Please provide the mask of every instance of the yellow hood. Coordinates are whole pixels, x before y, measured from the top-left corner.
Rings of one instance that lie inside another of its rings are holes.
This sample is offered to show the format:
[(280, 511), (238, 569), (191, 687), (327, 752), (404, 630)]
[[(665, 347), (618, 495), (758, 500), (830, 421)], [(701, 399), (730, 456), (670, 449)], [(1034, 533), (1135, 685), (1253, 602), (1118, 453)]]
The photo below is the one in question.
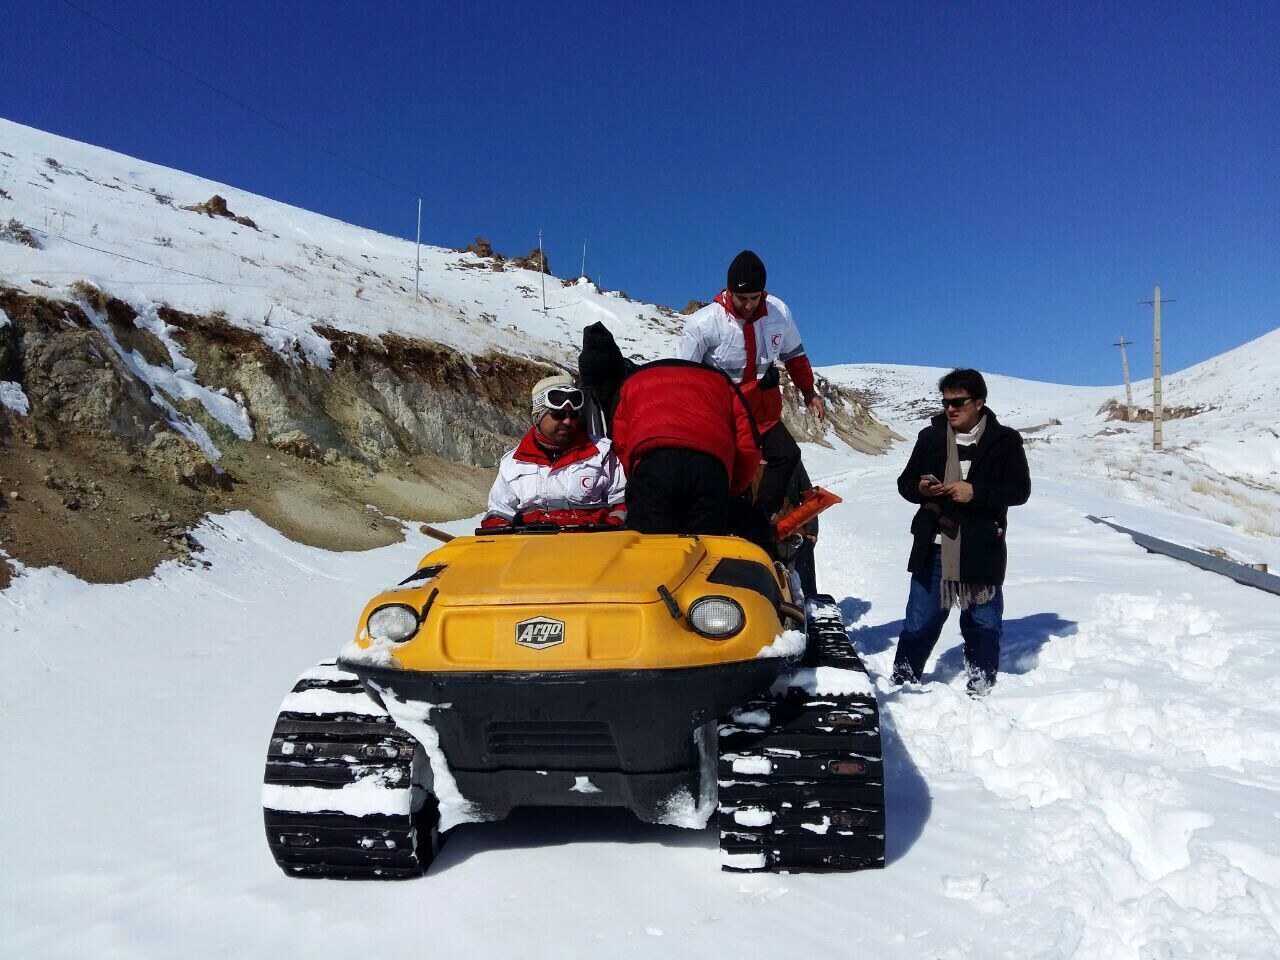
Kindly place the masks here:
[(621, 603), (653, 603), (660, 585), (674, 592), (691, 574), (707, 554), (700, 540), (692, 537), (658, 536), (621, 531), (560, 535), (502, 535), (459, 538), (431, 554), (427, 563), (447, 565), (432, 584), (440, 588), (437, 603), (446, 606), (524, 604)]

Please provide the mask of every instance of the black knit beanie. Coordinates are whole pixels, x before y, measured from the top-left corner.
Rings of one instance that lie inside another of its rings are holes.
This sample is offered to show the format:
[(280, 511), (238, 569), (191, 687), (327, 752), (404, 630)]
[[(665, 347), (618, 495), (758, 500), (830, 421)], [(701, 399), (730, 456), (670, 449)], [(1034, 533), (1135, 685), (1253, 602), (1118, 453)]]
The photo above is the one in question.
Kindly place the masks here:
[(727, 279), (727, 289), (732, 293), (758, 293), (765, 291), (766, 281), (766, 269), (760, 258), (753, 251), (745, 250), (736, 256), (728, 268)]
[(584, 386), (606, 404), (613, 398), (628, 372), (625, 359), (612, 335), (604, 325), (598, 321), (584, 328), (583, 335), (583, 347), (579, 355), (579, 370)]

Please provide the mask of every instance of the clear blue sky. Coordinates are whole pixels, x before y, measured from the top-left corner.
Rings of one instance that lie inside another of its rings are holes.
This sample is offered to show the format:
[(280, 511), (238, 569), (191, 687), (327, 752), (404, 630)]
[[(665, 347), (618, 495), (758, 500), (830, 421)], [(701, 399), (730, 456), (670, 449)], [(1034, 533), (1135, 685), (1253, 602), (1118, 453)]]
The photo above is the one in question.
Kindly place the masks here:
[[(1179, 301), (1165, 311), (1165, 369), (1179, 369), (1280, 326), (1280, 3), (947, 3), (406, 3), (75, 0), (80, 6), (201, 77), (354, 161), (424, 194), (424, 240), (457, 247), (482, 234), (506, 254), (526, 253), (542, 227), (551, 267), (562, 277), (577, 273), (582, 237), (589, 237), (588, 273), (639, 298), (675, 305), (718, 292), (728, 260), (745, 246), (762, 254), (772, 290), (790, 303), (815, 363), (874, 361), (976, 366), (989, 371), (1081, 384), (1119, 381), (1118, 334), (1130, 335), (1135, 375), (1149, 374), (1151, 285)], [(5, 0), (5, 55), (0, 60), (0, 114), (13, 120), (194, 173), (382, 231), (412, 237), (416, 200), (309, 147), (188, 79), (58, 0)]]

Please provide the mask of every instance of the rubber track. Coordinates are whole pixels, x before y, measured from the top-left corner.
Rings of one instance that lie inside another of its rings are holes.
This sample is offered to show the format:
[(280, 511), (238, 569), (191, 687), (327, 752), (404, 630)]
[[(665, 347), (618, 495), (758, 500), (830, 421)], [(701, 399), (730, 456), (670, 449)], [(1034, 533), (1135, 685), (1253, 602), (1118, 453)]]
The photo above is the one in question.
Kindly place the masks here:
[[(357, 678), (326, 662), (306, 674), (294, 685), (293, 694), (316, 690), (337, 695), (323, 712), (287, 708), (301, 705), (291, 694), (278, 717), (269, 746), (264, 782), (266, 790), (332, 790), (333, 808), (296, 812), (263, 806), (267, 841), (279, 867), (288, 875), (337, 879), (408, 879), (423, 874), (439, 846), (438, 817), (433, 797), (418, 811), (411, 811), (414, 739), (395, 725), (382, 707), (367, 697)], [(343, 788), (383, 790), (393, 806), (402, 805), (405, 812), (375, 813), (344, 810)]]
[[(716, 824), (720, 831), (722, 869), (739, 872), (798, 872), (847, 871), (884, 867), (885, 809), (878, 708), (873, 694), (811, 695), (789, 686), (780, 694), (746, 703), (720, 724), (719, 797)], [(809, 641), (803, 665), (867, 672), (847, 638), (842, 622), (830, 597), (812, 598), (808, 623)]]

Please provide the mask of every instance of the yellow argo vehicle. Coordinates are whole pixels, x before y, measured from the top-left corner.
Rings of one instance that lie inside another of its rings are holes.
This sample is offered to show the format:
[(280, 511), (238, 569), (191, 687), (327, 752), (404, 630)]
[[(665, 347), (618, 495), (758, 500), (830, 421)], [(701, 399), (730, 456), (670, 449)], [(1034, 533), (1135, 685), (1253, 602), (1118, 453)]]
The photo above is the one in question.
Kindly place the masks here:
[(756, 546), (735, 537), (644, 535), (616, 528), (568, 531), (542, 525), (486, 530), (454, 539), (424, 557), (414, 575), (372, 599), (360, 615), (355, 638), (337, 657), (304, 673), (282, 705), (270, 743), (263, 794), (267, 840), (280, 867), (290, 875), (347, 878), (406, 878), (424, 873), (447, 831), (462, 823), (501, 819), (517, 806), (624, 806), (645, 821), (702, 829), (715, 815), (725, 869), (759, 871), (850, 870), (884, 865), (884, 803), (878, 716), (873, 688), (844, 631), (838, 608), (825, 596), (794, 607), (787, 573)]

